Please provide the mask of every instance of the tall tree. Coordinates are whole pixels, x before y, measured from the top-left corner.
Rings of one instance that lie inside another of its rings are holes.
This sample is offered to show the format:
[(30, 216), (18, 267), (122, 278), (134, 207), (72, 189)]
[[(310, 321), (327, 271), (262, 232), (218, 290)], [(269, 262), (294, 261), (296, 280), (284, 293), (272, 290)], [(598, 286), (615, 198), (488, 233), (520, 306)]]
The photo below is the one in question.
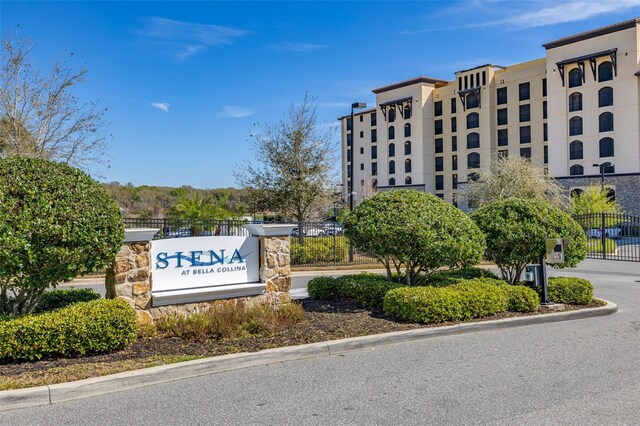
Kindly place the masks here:
[(87, 74), (86, 68), (74, 69), (71, 64), (72, 54), (65, 54), (61, 62), (56, 62), (48, 73), (42, 74), (32, 61), (32, 43), (15, 37), (2, 39), (0, 78), (0, 149), (4, 155), (16, 155), (47, 159), (86, 169), (92, 164), (105, 164), (107, 160), (106, 150), (109, 136), (105, 134), (104, 109), (99, 108), (96, 102), (84, 103), (79, 100), (74, 93), (76, 86), (85, 81)]
[(285, 119), (273, 124), (257, 124), (253, 135), (254, 160), (249, 162), (235, 174), (236, 180), (241, 187), (245, 188), (252, 198), (251, 205), (259, 206), (295, 219), (299, 223), (312, 218), (325, 207), (330, 206), (331, 188), (334, 182), (334, 168), (337, 158), (336, 147), (332, 140), (333, 133), (329, 128), (318, 125), (316, 100), (306, 94), (301, 104), (292, 104)]

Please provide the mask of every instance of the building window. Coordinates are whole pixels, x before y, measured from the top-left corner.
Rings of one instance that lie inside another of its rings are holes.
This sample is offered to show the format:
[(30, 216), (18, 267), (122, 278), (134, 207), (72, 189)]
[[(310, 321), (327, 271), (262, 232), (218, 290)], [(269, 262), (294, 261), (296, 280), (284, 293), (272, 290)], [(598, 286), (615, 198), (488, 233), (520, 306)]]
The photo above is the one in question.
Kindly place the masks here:
[(502, 88), (498, 88), (497, 91), (497, 103), (498, 105), (507, 104), (507, 89), (508, 88), (504, 87)]
[(543, 101), (543, 119), (547, 119), (547, 101)]
[(395, 161), (391, 160), (388, 165), (388, 174), (395, 174)]
[(441, 199), (444, 199), (444, 194), (440, 193), (437, 193), (434, 195)]
[(581, 189), (577, 188), (570, 190), (570, 197), (573, 198), (578, 196), (584, 193), (585, 192)]
[(599, 142), (599, 155), (601, 158), (608, 157), (613, 157), (614, 155), (614, 143), (613, 139), (609, 137), (604, 137), (606, 138), (602, 138)]
[(456, 113), (456, 106), (457, 108), (456, 98), (454, 97), (455, 98), (451, 98), (451, 112), (452, 114)]
[(352, 142), (352, 135), (353, 134), (349, 133), (345, 136), (347, 136), (347, 146), (351, 146)]
[(442, 175), (436, 175), (435, 178), (435, 190), (444, 190), (444, 176)]
[(376, 143), (377, 141), (377, 129), (372, 129), (371, 132), (371, 141), (372, 143)]
[(468, 183), (470, 181), (474, 182), (479, 180), (479, 174), (475, 172), (471, 172), (473, 173), (468, 174), (467, 179)]
[(476, 93), (474, 92), (473, 92), (466, 95), (466, 107), (467, 109), (476, 108), (479, 106), (479, 99)]
[(457, 174), (453, 174), (452, 177), (452, 188), (454, 189), (458, 189), (458, 176)]
[(543, 148), (543, 163), (546, 164), (548, 163), (548, 147), (546, 144)]
[(498, 158), (507, 158), (508, 156), (509, 151), (507, 150), (498, 150)]
[(364, 138), (364, 131), (360, 131), (359, 134), (359, 136), (361, 139)]
[(389, 186), (395, 186), (396, 183), (395, 178), (390, 178), (389, 181)]
[(391, 122), (395, 122), (396, 116), (396, 112), (395, 107), (390, 107), (388, 111), (388, 121)]
[(410, 137), (411, 135), (411, 125), (408, 123), (407, 122), (404, 126), (404, 137)]
[(405, 185), (411, 185), (412, 183), (412, 178), (410, 176), (406, 176), (408, 177), (405, 177)]
[(360, 170), (363, 171), (364, 171), (364, 163), (360, 163)]
[(613, 105), (613, 89), (610, 87), (603, 87), (605, 88), (600, 89), (598, 93), (598, 97), (599, 107), (604, 107)]
[(457, 119), (456, 117), (452, 117), (451, 120), (451, 131), (452, 133), (457, 132)]
[(363, 122), (364, 118), (364, 115), (361, 114), (359, 117), (359, 121), (362, 122)]
[(599, 63), (598, 70), (598, 82), (608, 81), (613, 79), (613, 67), (612, 62), (608, 61), (607, 61), (600, 64)]
[(409, 105), (405, 105), (404, 110), (404, 119), (407, 120), (411, 118), (412, 113), (411, 106)]
[(347, 150), (347, 162), (350, 162), (351, 160), (351, 150)]
[(477, 153), (469, 153), (467, 157), (467, 167), (470, 169), (479, 168), (480, 166), (480, 155)]
[(435, 157), (435, 171), (440, 172), (438, 171), (443, 171), (443, 157)]
[(508, 116), (507, 112), (508, 112), (507, 108), (502, 108), (497, 110), (497, 125), (507, 125), (508, 123)]
[(520, 156), (524, 158), (530, 159), (531, 157), (531, 148), (529, 147), (525, 148), (520, 148)]
[(442, 153), (443, 151), (443, 138), (436, 138), (434, 141), (435, 154), (436, 153)]
[(569, 84), (569, 88), (582, 86), (582, 75), (581, 71), (577, 68), (574, 68), (569, 72), (568, 76)]
[(475, 112), (468, 114), (466, 118), (467, 124), (467, 129), (476, 128), (480, 127), (479, 126), (479, 114)]
[(438, 101), (434, 103), (434, 115), (436, 116), (440, 116), (443, 114), (443, 110), (442, 101)]
[(371, 165), (371, 172), (372, 176), (377, 176), (377, 162), (372, 162)]
[(548, 79), (544, 78), (542, 80), (542, 96), (545, 97), (547, 96), (547, 80)]
[(371, 149), (371, 159), (377, 159), (377, 146), (372, 146)]
[(347, 131), (351, 131), (352, 129), (352, 123), (351, 118), (347, 118), (346, 121), (346, 129)]
[(523, 144), (527, 143), (531, 143), (531, 126), (521, 126), (520, 129), (520, 143)]
[(451, 143), (451, 148), (453, 152), (457, 151), (457, 136), (452, 136)]
[(390, 139), (390, 140), (395, 138), (395, 130), (394, 126), (390, 126), (388, 130), (388, 139)]
[(370, 122), (371, 126), (376, 126), (377, 124), (377, 115), (375, 112), (371, 114), (370, 118)]
[(457, 155), (454, 155), (450, 158), (452, 158), (452, 170), (455, 171), (458, 169), (458, 159)]
[(530, 98), (530, 84), (528, 81), (527, 83), (523, 83), (519, 84), (519, 101), (529, 100)]
[(543, 141), (548, 141), (548, 125), (547, 123), (543, 123)]
[(574, 92), (576, 93), (572, 93), (569, 97), (569, 111), (572, 112), (577, 111), (581, 111), (582, 109), (582, 94), (578, 92)]
[(521, 122), (525, 122), (530, 121), (531, 117), (530, 110), (530, 104), (525, 104), (527, 105), (520, 105), (519, 108), (519, 121)]
[(571, 136), (578, 135), (582, 135), (583, 131), (582, 118), (580, 117), (574, 117), (569, 120), (569, 135)]
[(372, 179), (372, 183), (371, 186), (373, 189), (377, 189), (378, 185), (378, 183), (377, 179)]
[(580, 165), (574, 165), (570, 167), (570, 174), (571, 176), (582, 175), (584, 174), (584, 170), (582, 166)]
[(569, 156), (570, 160), (574, 160), (583, 159), (583, 144), (581, 141), (577, 140), (572, 142), (569, 145)]
[(504, 146), (508, 145), (508, 129), (499, 129), (498, 132), (498, 140), (497, 145), (500, 146)]
[(434, 127), (434, 131), (436, 135), (439, 135), (443, 133), (443, 120), (441, 119), (437, 119), (439, 120), (435, 120)]
[(614, 129), (614, 118), (612, 113), (610, 112), (606, 112), (599, 115), (599, 132), (604, 132), (613, 131)]
[(467, 149), (472, 149), (481, 147), (480, 146), (480, 138), (478, 133), (476, 132), (472, 132), (467, 135)]
[(404, 154), (406, 155), (410, 155), (411, 153), (411, 143), (410, 141), (406, 141), (404, 145)]
[(405, 173), (411, 173), (412, 166), (411, 159), (406, 159), (405, 162)]
[(364, 154), (364, 147), (360, 147), (360, 154)]
[(486, 85), (487, 77), (486, 71), (482, 71), (482, 85), (484, 86)]
[(394, 157), (395, 155), (395, 144), (391, 143), (388, 147), (388, 156), (390, 157)]
[[(616, 194), (615, 189), (611, 188), (608, 188), (606, 189), (607, 193), (607, 197), (611, 202), (615, 201), (616, 197)], [(614, 171), (610, 172), (613, 173), (613, 172)]]

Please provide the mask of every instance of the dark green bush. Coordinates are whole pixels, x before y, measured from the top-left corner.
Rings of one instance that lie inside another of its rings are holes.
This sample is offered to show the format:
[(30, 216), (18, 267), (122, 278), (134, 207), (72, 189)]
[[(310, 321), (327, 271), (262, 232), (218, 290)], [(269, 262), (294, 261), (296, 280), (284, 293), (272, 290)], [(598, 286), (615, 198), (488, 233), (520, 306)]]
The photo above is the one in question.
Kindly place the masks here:
[(520, 285), (511, 285), (505, 283), (502, 288), (507, 291), (509, 299), (508, 310), (512, 312), (533, 312), (537, 310), (540, 303), (540, 299), (536, 291), (531, 288)]
[(308, 291), (309, 295), (312, 299), (323, 300), (351, 300), (358, 306), (367, 309), (378, 308), (382, 308), (383, 301), (384, 297), (389, 290), (403, 286), (403, 284), (388, 282), (384, 276), (373, 274), (364, 273), (355, 275), (347, 275), (336, 278), (326, 277), (318, 277), (311, 280), (308, 285)]
[(588, 280), (575, 277), (555, 277), (549, 278), (548, 288), (550, 301), (558, 303), (585, 305), (589, 304), (593, 298), (593, 285)]
[(464, 280), (479, 278), (499, 279), (498, 276), (489, 270), (476, 267), (467, 267), (467, 268), (443, 270), (435, 272), (428, 277), (427, 284), (438, 287), (448, 286)]
[(465, 308), (465, 312), (464, 319), (475, 318), (480, 318), (497, 314), (508, 310), (509, 300), (508, 293), (499, 285), (500, 281), (480, 278), (480, 279), (465, 280), (450, 287), (465, 294), (463, 298)]
[(135, 339), (138, 324), (137, 315), (127, 302), (120, 300), (101, 299), (88, 302), (79, 303), (51, 312), (24, 316), (0, 322), (0, 361), (32, 360), (109, 352), (120, 349)]
[(51, 291), (44, 294), (36, 306), (34, 313), (38, 313), (51, 311), (65, 307), (80, 302), (87, 302), (101, 298), (100, 294), (89, 288), (82, 288), (78, 289), (68, 289), (62, 290), (60, 289)]
[(337, 236), (335, 242), (333, 237), (306, 237), (302, 244), (296, 239), (292, 239), (291, 244), (291, 263), (295, 265), (300, 265), (312, 263), (325, 262), (329, 263), (343, 261), (346, 257), (348, 253), (348, 243), (345, 237), (341, 236)]
[(338, 290), (338, 286), (335, 278), (326, 276), (319, 276), (321, 277), (316, 277), (310, 280), (307, 285), (307, 290), (310, 298), (317, 300), (337, 300), (339, 297)]

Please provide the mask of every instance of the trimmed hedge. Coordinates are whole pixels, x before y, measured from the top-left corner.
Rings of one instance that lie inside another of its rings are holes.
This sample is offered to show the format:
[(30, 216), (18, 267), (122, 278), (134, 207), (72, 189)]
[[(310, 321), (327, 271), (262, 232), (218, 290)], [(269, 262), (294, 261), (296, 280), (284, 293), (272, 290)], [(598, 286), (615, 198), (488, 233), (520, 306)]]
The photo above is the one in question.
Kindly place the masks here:
[(0, 361), (34, 360), (49, 358), (111, 352), (122, 348), (135, 339), (138, 325), (137, 315), (127, 302), (120, 300), (101, 299), (88, 302), (79, 303), (51, 312), (25, 316), (0, 322)]
[(465, 305), (464, 319), (473, 318), (480, 318), (497, 314), (508, 310), (509, 295), (500, 285), (492, 280), (482, 279), (465, 280), (450, 287), (464, 294), (463, 300)]
[(516, 285), (504, 284), (502, 288), (507, 291), (509, 299), (508, 306), (508, 310), (512, 312), (533, 312), (537, 310), (540, 304), (540, 297), (534, 289), (521, 285)]
[(296, 238), (292, 238), (291, 243), (291, 264), (298, 265), (323, 262), (331, 263), (344, 260), (348, 253), (348, 243), (344, 236), (337, 236), (334, 243), (334, 237), (306, 237), (301, 245)]
[(364, 273), (356, 275), (347, 275), (336, 278), (326, 277), (318, 277), (311, 280), (308, 285), (308, 291), (309, 295), (312, 299), (323, 300), (351, 300), (358, 306), (367, 309), (377, 308), (378, 309), (382, 308), (384, 298), (387, 292), (392, 289), (403, 287), (403, 284), (388, 282), (384, 276), (373, 274)]
[(51, 291), (44, 294), (36, 306), (34, 313), (48, 312), (81, 302), (87, 302), (101, 298), (100, 294), (89, 288), (82, 288), (78, 289), (60, 289)]
[(558, 303), (582, 305), (587, 305), (593, 300), (593, 286), (588, 280), (575, 277), (550, 277), (548, 283), (549, 297), (550, 301)]
[(452, 285), (464, 280), (479, 278), (485, 278), (499, 280), (498, 276), (489, 270), (476, 267), (467, 267), (467, 268), (443, 270), (435, 272), (428, 277), (427, 284), (432, 286), (441, 287)]

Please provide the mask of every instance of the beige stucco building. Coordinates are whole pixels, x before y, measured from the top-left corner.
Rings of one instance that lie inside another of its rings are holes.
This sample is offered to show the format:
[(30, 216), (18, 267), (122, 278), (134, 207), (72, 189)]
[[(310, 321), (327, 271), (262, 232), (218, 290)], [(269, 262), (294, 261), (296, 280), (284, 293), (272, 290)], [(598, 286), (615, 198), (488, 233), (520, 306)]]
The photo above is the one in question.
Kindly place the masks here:
[(546, 57), (506, 67), (488, 64), (457, 72), (453, 82), (421, 77), (373, 89), (376, 96), (376, 108), (355, 112), (353, 124), (348, 116), (341, 117), (343, 183), (347, 197), (353, 174), (353, 190), (356, 203), (376, 190), (408, 188), (431, 192), (456, 205), (466, 206), (461, 189), (479, 168), (487, 167), (499, 155), (520, 155), (546, 167), (569, 190), (577, 190), (601, 179), (599, 164), (607, 162), (605, 182), (628, 213), (640, 211), (640, 45), (639, 18), (545, 43)]

